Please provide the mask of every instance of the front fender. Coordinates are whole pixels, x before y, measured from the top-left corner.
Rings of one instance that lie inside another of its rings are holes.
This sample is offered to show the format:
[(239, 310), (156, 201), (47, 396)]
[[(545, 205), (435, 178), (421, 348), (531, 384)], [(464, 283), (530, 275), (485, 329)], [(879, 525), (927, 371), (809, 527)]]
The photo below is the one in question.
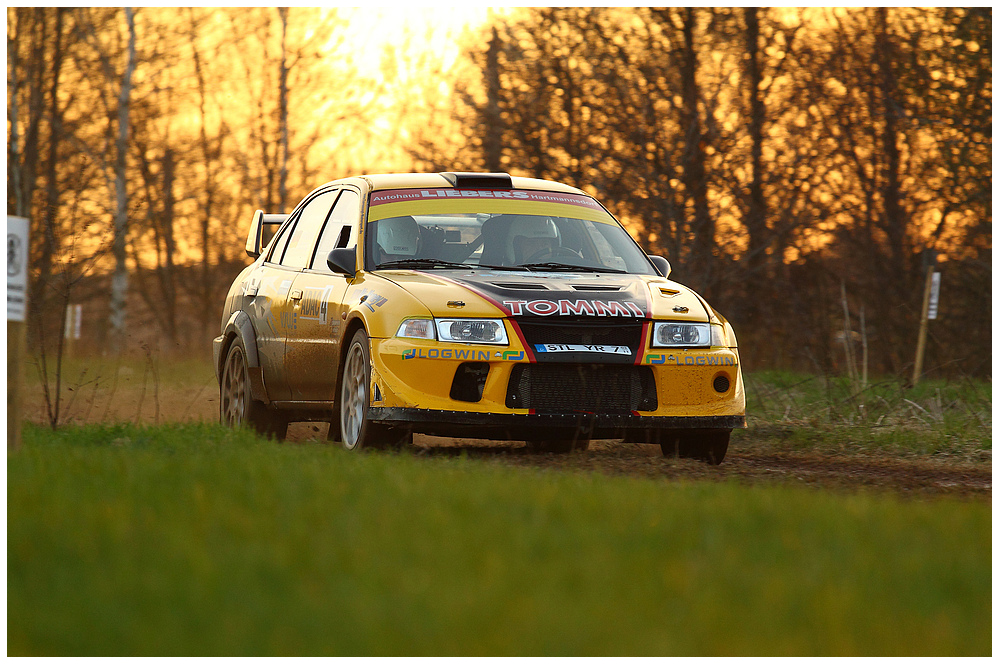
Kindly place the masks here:
[[(347, 331), (353, 331), (352, 323), (360, 319), (370, 338), (386, 338), (394, 336), (401, 322), (408, 318), (431, 318), (432, 313), (423, 302), (407, 289), (384, 277), (362, 272), (348, 289), (344, 299), (344, 308)], [(343, 342), (349, 345), (349, 339)]]
[[(232, 339), (238, 338), (242, 341), (246, 356), (251, 392), (253, 398), (266, 404), (270, 403), (265, 387), (262, 369), (260, 363), (255, 331), (248, 315), (243, 311), (236, 311), (230, 317), (220, 337), (223, 342)], [(216, 369), (217, 377), (221, 383), (222, 366), (224, 359), (222, 355), (228, 351), (228, 345), (216, 345)]]

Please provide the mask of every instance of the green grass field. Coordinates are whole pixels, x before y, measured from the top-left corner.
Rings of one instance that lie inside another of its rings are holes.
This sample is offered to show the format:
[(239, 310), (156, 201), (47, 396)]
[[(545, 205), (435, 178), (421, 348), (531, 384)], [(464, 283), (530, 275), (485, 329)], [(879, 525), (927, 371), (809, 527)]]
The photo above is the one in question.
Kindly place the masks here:
[(854, 453), (910, 457), (933, 457), (964, 461), (991, 461), (992, 435), (992, 387), (991, 382), (969, 378), (953, 380), (925, 380), (910, 389), (896, 378), (875, 379), (863, 388), (842, 377), (826, 377), (779, 371), (763, 371), (745, 375), (749, 430), (733, 432), (739, 446), (763, 446), (769, 449), (798, 450), (831, 454)]
[[(781, 371), (761, 371), (745, 374), (749, 430), (734, 432), (735, 449), (802, 450), (831, 454), (846, 453), (884, 454), (891, 456), (934, 456), (975, 462), (991, 460), (992, 428), (992, 383), (970, 378), (922, 381), (916, 388), (907, 388), (896, 378), (875, 378), (863, 389), (843, 377), (828, 377)], [(59, 422), (68, 424), (119, 422), (150, 424), (218, 420), (218, 385), (211, 364), (205, 360), (184, 359), (75, 357), (64, 360)], [(26, 364), (26, 419), (36, 423), (47, 423), (51, 415), (44, 402), (38, 359)], [(54, 361), (49, 360), (50, 405), (54, 407)]]
[(319, 443), (277, 444), (201, 423), (173, 426), (72, 426), (56, 432), (28, 426), (23, 450), (7, 457), (7, 655), (991, 655), (992, 634), (991, 505), (980, 502), (905, 500), (890, 494), (830, 493), (801, 488), (656, 481), (514, 468), (489, 460), (385, 454), (354, 455)]

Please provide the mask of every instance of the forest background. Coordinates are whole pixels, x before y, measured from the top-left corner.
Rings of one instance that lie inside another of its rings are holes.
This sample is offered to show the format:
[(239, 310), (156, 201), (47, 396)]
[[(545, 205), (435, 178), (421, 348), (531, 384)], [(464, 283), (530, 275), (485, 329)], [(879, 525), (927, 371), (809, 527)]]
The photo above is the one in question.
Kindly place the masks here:
[(549, 8), (490, 10), (453, 33), (430, 19), (364, 59), (380, 25), (363, 10), (294, 8), (7, 8), (7, 213), (31, 219), (29, 346), (35, 356), (60, 349), (69, 305), (83, 304), (78, 350), (112, 355), (141, 349), (160, 355), (210, 357), (226, 290), (248, 259), (242, 248), (252, 211), (287, 212), (318, 184), (350, 175), (399, 171), (499, 171), (566, 182), (592, 193), (620, 218), (647, 252), (668, 257), (675, 279), (696, 289), (735, 324), (744, 366), (835, 373), (855, 372), (863, 353), (869, 373), (905, 376), (912, 370), (928, 265), (942, 272), (940, 310), (929, 331), (925, 372), (935, 376), (991, 375), (992, 181), (992, 13), (990, 8)]

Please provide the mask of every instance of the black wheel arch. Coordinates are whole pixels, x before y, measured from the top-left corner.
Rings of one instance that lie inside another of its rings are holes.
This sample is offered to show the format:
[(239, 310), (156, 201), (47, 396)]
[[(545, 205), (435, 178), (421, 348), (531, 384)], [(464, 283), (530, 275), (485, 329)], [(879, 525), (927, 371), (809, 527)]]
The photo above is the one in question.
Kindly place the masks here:
[[(359, 329), (363, 329), (367, 332), (367, 326), (363, 319), (359, 314), (349, 319), (344, 327), (340, 344), (336, 387), (339, 388), (343, 375), (344, 364), (347, 356), (349, 346), (355, 334)], [(335, 394), (339, 409), (339, 389)]]
[(264, 384), (256, 339), (256, 333), (249, 315), (244, 311), (240, 310), (235, 312), (231, 315), (223, 332), (224, 342), (222, 347), (217, 375), (221, 377), (222, 366), (234, 341), (238, 338), (242, 341), (250, 374), (251, 393), (254, 399), (267, 404), (269, 401)]

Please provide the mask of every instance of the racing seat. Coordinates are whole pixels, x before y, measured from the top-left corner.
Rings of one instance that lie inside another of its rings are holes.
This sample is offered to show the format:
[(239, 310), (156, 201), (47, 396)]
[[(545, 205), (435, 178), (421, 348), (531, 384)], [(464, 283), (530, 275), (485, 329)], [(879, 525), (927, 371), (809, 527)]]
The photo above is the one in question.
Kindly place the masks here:
[(483, 249), (480, 260), (480, 264), (498, 266), (508, 266), (513, 264), (515, 258), (509, 252), (510, 243), (509, 238), (510, 231), (514, 222), (524, 217), (512, 214), (501, 214), (484, 222), (481, 229), (481, 233), (483, 241)]
[(375, 252), (375, 266), (383, 263), (416, 257), (418, 252), (420, 229), (414, 218), (410, 216), (401, 216), (377, 221)]

